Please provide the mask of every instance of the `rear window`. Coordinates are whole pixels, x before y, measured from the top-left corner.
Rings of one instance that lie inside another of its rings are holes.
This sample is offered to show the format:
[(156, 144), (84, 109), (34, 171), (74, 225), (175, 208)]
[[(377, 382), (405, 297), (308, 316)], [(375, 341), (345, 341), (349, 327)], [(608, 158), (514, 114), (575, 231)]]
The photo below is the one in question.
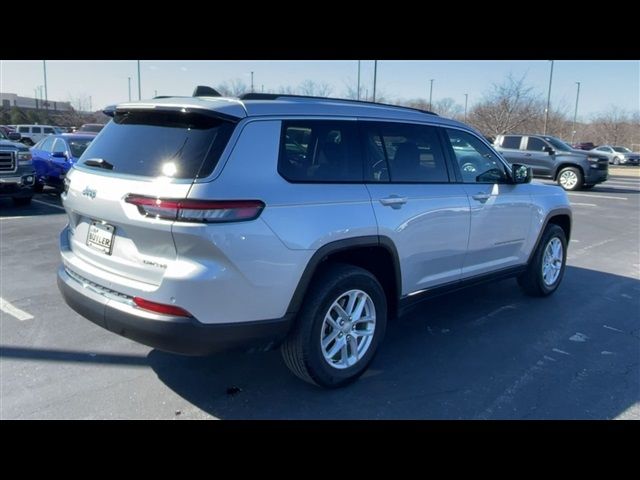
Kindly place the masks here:
[(71, 153), (72, 157), (77, 158), (81, 156), (88, 147), (92, 140), (90, 139), (73, 139), (71, 140), (67, 140)]
[(235, 125), (231, 122), (194, 112), (140, 111), (117, 112), (112, 121), (107, 124), (89, 146), (79, 160), (80, 165), (90, 159), (101, 159), (113, 165), (112, 172), (151, 177), (164, 176), (181, 179), (206, 177), (213, 171), (223, 150), (227, 143)]

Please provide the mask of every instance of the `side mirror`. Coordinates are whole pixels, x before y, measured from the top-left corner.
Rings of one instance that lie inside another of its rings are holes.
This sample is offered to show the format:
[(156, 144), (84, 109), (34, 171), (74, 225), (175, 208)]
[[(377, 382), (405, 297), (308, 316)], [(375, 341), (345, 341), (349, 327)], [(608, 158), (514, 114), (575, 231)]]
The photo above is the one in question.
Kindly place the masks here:
[(67, 156), (66, 152), (52, 152), (51, 156), (55, 158), (67, 158)]
[(543, 150), (549, 154), (549, 155), (553, 155), (555, 152), (555, 150), (551, 147), (549, 146), (545, 146)]
[(22, 137), (20, 133), (16, 132), (8, 132), (8, 139), (12, 141), (19, 141)]
[(513, 183), (517, 184), (521, 184), (530, 183), (532, 179), (532, 170), (531, 168), (521, 164), (515, 164), (515, 162), (512, 166), (512, 173)]

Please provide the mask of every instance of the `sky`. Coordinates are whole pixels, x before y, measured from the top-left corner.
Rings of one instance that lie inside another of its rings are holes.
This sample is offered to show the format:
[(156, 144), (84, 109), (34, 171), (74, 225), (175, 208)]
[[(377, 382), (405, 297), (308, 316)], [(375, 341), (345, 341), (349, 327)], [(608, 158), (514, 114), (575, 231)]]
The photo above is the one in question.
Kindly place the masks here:
[[(141, 60), (141, 93), (143, 99), (159, 95), (191, 95), (196, 84), (214, 86), (237, 79), (250, 85), (253, 70), (255, 90), (276, 90), (282, 86), (296, 86), (306, 80), (329, 83), (333, 89), (331, 96), (344, 96), (348, 84), (355, 85), (357, 81), (357, 61), (150, 61)], [(495, 83), (500, 83), (510, 74), (517, 78), (525, 76), (525, 82), (546, 98), (549, 82), (551, 62), (546, 60), (508, 61), (475, 60), (471, 61), (399, 61), (379, 60), (377, 70), (377, 91), (392, 99), (428, 98), (430, 82), (433, 78), (433, 102), (449, 96), (462, 106), (467, 92), (470, 108)], [(586, 121), (596, 114), (615, 106), (633, 113), (640, 110), (640, 61), (575, 61), (563, 60), (554, 62), (551, 96), (552, 106), (572, 115), (575, 107), (577, 88), (576, 82), (581, 82), (578, 109), (578, 121)], [(136, 60), (116, 61), (51, 61), (46, 61), (47, 75), (47, 91), (49, 100), (60, 101), (83, 99), (86, 104), (90, 96), (93, 109), (128, 100), (128, 77), (131, 77), (131, 95), (134, 100), (138, 99), (137, 65)], [(0, 92), (34, 97), (36, 87), (43, 85), (43, 61), (17, 61), (0, 60)], [(372, 92), (374, 61), (364, 59), (361, 63), (361, 90)]]

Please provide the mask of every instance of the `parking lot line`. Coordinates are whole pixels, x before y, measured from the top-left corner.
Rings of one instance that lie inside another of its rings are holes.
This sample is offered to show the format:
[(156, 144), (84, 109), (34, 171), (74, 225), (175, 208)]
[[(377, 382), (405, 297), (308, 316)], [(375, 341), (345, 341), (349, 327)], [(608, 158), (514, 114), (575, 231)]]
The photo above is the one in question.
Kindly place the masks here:
[(628, 198), (626, 197), (618, 197), (602, 195), (598, 195), (596, 191), (594, 194), (586, 194), (580, 193), (568, 192), (569, 195), (596, 198), (612, 199), (617, 200), (628, 200)]
[(597, 205), (596, 204), (586, 203), (571, 202), (571, 205), (574, 206), (584, 206), (597, 207)]
[(12, 316), (18, 320), (23, 321), (33, 319), (34, 317), (28, 313), (14, 306), (10, 303), (0, 297), (0, 310)]
[(15, 219), (27, 218), (27, 216), (10, 216), (8, 217), (0, 217), (0, 220), (4, 220)]
[(51, 207), (56, 208), (60, 210), (65, 210), (64, 208), (58, 205), (53, 204), (39, 200), (37, 200), (33, 199), (32, 202), (33, 202), (45, 205)]

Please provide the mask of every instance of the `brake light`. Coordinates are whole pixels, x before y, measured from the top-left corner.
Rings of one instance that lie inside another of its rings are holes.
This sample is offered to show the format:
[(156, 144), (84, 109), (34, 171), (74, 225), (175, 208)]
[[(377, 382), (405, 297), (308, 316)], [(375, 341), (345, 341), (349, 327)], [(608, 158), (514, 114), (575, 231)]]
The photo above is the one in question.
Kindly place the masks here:
[(219, 200), (164, 199), (139, 195), (129, 194), (124, 201), (137, 206), (139, 211), (143, 215), (156, 218), (178, 221), (189, 222), (214, 223), (230, 222), (254, 220), (259, 216), (265, 206), (264, 202), (257, 200)]
[(139, 307), (146, 310), (167, 315), (186, 317), (193, 317), (190, 313), (183, 309), (179, 307), (172, 305), (163, 304), (143, 299), (139, 297), (134, 297), (133, 302)]

